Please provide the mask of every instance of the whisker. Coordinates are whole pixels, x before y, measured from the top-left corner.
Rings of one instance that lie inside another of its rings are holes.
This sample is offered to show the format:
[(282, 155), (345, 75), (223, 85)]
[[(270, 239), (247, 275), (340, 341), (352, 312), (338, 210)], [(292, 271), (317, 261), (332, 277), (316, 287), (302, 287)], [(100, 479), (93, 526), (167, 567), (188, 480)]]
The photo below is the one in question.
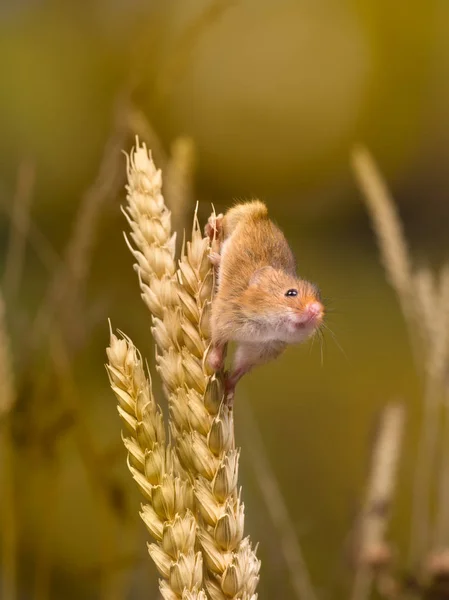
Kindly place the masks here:
[(335, 344), (341, 352), (345, 359), (349, 362), (348, 356), (339, 342), (336, 335), (332, 330), (326, 323), (321, 323), (321, 327), (326, 329), (330, 334)]
[(316, 334), (318, 337), (320, 341), (320, 354), (321, 362), (321, 366), (322, 368), (324, 363), (323, 344), (324, 340), (322, 331), (321, 328), (321, 327), (316, 330)]
[(311, 344), (309, 346), (309, 356), (311, 355), (314, 344), (315, 339), (315, 335), (313, 335), (311, 339)]

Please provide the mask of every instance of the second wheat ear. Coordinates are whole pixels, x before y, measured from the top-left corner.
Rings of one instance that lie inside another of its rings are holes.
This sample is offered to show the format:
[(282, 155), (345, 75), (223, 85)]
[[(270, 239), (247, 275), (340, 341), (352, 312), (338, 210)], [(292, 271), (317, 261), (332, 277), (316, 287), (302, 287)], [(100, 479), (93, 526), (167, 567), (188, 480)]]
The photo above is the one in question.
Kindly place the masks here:
[[(224, 391), (221, 374), (214, 373), (207, 360), (210, 343), (210, 319), (215, 275), (208, 255), (212, 250), (209, 238), (202, 236), (198, 221), (195, 215), (190, 241), (185, 244), (177, 267), (175, 260), (175, 236), (171, 230), (171, 216), (162, 196), (162, 174), (155, 166), (147, 149), (138, 142), (128, 159), (127, 205), (124, 211), (131, 230), (128, 244), (135, 258), (142, 296), (151, 314), (153, 336), (156, 343), (156, 368), (161, 378), (169, 406), (169, 415), (164, 419), (160, 408), (152, 394), (150, 381), (144, 370), (140, 355), (129, 338), (111, 335), (107, 366), (112, 388), (118, 400), (118, 411), (124, 425), (123, 439), (128, 453), (128, 466), (146, 500), (141, 515), (155, 542), (149, 546), (150, 554), (161, 576), (160, 590), (164, 600), (256, 600), (260, 565), (248, 536), (244, 538), (244, 508), (238, 483), (239, 450), (235, 446), (233, 413), (224, 401)], [(164, 420), (167, 424), (170, 442), (166, 437)]]

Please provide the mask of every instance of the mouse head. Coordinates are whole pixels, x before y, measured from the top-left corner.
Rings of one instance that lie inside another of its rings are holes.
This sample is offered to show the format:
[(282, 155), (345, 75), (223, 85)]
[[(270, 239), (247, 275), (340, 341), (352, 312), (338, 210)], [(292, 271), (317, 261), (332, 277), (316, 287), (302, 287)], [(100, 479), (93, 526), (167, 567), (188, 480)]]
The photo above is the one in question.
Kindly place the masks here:
[(242, 298), (244, 306), (245, 316), (253, 320), (261, 322), (266, 328), (272, 329), (277, 338), (290, 343), (302, 341), (314, 333), (323, 322), (324, 310), (319, 290), (314, 284), (267, 265), (256, 271), (250, 280), (249, 285)]

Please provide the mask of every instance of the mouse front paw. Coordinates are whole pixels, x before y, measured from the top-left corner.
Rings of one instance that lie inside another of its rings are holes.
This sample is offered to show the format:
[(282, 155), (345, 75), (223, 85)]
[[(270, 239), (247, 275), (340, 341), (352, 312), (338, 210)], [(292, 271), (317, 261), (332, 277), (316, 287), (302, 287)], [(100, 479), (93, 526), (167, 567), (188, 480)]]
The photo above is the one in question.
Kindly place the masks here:
[(223, 220), (224, 216), (220, 213), (219, 215), (212, 214), (209, 218), (207, 223), (205, 227), (205, 235), (210, 238), (211, 241), (216, 240), (222, 237), (223, 225)]

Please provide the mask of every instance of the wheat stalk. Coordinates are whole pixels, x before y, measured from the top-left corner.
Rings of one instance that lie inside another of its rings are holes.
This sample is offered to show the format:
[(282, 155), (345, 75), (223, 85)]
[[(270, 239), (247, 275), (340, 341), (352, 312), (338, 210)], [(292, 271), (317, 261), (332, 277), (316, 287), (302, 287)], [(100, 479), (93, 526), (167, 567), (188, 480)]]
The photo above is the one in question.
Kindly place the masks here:
[[(127, 207), (124, 211), (131, 229), (131, 240), (128, 244), (134, 256), (143, 298), (152, 315), (153, 335), (157, 345), (156, 365), (169, 401), (170, 416), (169, 427), (173, 444), (162, 441), (162, 428), (145, 442), (150, 445), (143, 449), (133, 432), (134, 422), (157, 431), (152, 421), (162, 422), (161, 413), (155, 409), (146, 413), (136, 414), (137, 403), (136, 388), (129, 366), (127, 378), (123, 376), (124, 367), (117, 369), (117, 363), (134, 365), (146, 398), (150, 397), (150, 384), (143, 384), (141, 359), (128, 338), (120, 340), (112, 336), (109, 351), (109, 373), (112, 366), (115, 379), (111, 382), (120, 401), (126, 398), (120, 414), (127, 424), (131, 434), (125, 443), (133, 461), (129, 463), (135, 478), (150, 503), (144, 510), (153, 535), (159, 534), (160, 547), (152, 546), (152, 557), (164, 578), (160, 587), (164, 598), (171, 600), (180, 597), (181, 587), (174, 589), (167, 569), (174, 559), (165, 553), (164, 542), (160, 537), (162, 521), (155, 527), (153, 487), (161, 488), (161, 482), (149, 480), (145, 468), (144, 456), (156, 448), (158, 453), (165, 451), (165, 463), (160, 455), (157, 464), (165, 465), (164, 476), (177, 481), (187, 499), (192, 489), (195, 499), (195, 506), (190, 501), (181, 507), (196, 523), (195, 536), (201, 547), (205, 568), (201, 581), (189, 581), (194, 593), (216, 600), (255, 600), (260, 566), (248, 538), (243, 539), (244, 509), (237, 486), (239, 450), (235, 448), (233, 413), (225, 404), (221, 374), (213, 374), (206, 361), (210, 342), (209, 318), (214, 286), (214, 271), (209, 261), (210, 239), (201, 235), (198, 219), (195, 214), (191, 240), (184, 246), (177, 270), (174, 259), (175, 237), (171, 232), (171, 220), (161, 192), (162, 178), (145, 146), (138, 143), (128, 159)], [(184, 561), (182, 549), (177, 548), (176, 565)], [(117, 362), (113, 348), (119, 350), (122, 357)], [(153, 399), (147, 401), (147, 405), (156, 406)], [(135, 399), (130, 403), (128, 398), (134, 394)], [(160, 516), (173, 518), (173, 514)]]

